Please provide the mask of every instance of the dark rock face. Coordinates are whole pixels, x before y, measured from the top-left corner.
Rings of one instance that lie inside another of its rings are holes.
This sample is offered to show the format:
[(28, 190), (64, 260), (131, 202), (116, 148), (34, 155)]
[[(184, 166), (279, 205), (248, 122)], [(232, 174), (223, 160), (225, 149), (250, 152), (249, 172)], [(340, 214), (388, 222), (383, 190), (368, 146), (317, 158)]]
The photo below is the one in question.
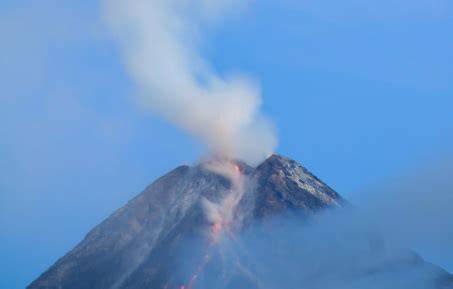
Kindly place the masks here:
[(255, 176), (258, 184), (256, 198), (256, 204), (254, 212), (256, 217), (277, 214), (284, 210), (288, 209), (309, 214), (323, 208), (341, 206), (343, 201), (340, 195), (317, 178), (306, 169), (296, 162), (279, 156), (274, 155), (256, 169)]
[[(196, 280), (198, 271), (202, 269), (210, 274), (205, 279), (203, 288), (265, 288), (253, 273), (253, 269), (247, 267), (244, 255), (237, 255), (232, 269), (226, 268), (224, 262), (220, 261), (224, 253), (215, 248), (209, 238), (213, 224), (206, 217), (203, 206), (203, 199), (218, 204), (231, 190), (232, 184), (229, 179), (200, 165), (195, 167), (181, 166), (159, 179), (90, 232), (80, 244), (59, 260), (27, 288), (33, 289), (181, 289), (197, 288)], [(310, 216), (321, 210), (344, 206), (345, 202), (341, 196), (296, 162), (274, 154), (257, 168), (252, 168), (243, 163), (236, 162), (241, 174), (247, 177), (248, 182), (234, 213), (234, 225), (233, 233), (243, 229), (253, 222), (290, 211), (299, 215), (303, 218)], [(450, 278), (440, 278), (438, 288), (453, 288)], [(182, 258), (186, 254), (192, 258)], [(188, 268), (181, 271), (177, 268)]]

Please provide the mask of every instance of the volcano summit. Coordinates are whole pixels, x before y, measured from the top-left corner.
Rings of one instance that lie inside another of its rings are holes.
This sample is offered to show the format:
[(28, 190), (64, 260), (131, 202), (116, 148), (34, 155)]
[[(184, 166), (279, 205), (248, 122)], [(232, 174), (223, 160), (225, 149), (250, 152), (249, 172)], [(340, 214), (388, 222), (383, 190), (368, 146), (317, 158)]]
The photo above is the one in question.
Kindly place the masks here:
[[(386, 248), (373, 238), (366, 238), (363, 242), (366, 253), (360, 252), (360, 259), (352, 256), (342, 259), (336, 254), (343, 249), (331, 240), (342, 239), (341, 233), (330, 239), (324, 250), (322, 239), (315, 234), (316, 238), (293, 238), (294, 227), (303, 232), (305, 222), (329, 209), (342, 210), (349, 206), (343, 198), (297, 162), (274, 154), (255, 169), (240, 161), (219, 160), (209, 161), (193, 167), (181, 166), (156, 181), (137, 196), (88, 233), (82, 242), (58, 261), (27, 288), (34, 289), (188, 289), (197, 288), (223, 289), (260, 288), (321, 288), (402, 288), (453, 288), (453, 281), (449, 274), (436, 266), (428, 264), (412, 253), (386, 254)], [(291, 223), (297, 219), (299, 225), (286, 227), (270, 220), (291, 214)], [(295, 241), (288, 245), (279, 241), (275, 237)], [(335, 266), (336, 262), (343, 265)]]

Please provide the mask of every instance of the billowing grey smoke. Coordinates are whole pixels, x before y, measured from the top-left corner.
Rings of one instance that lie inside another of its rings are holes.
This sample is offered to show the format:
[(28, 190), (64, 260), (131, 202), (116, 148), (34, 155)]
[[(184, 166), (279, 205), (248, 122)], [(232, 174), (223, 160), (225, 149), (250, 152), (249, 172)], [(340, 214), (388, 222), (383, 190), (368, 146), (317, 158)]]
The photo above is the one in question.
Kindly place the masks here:
[(238, 75), (225, 77), (218, 75), (198, 51), (202, 41), (203, 27), (210, 26), (245, 7), (249, 0), (104, 0), (106, 17), (113, 32), (120, 44), (130, 73), (138, 88), (141, 103), (155, 113), (201, 140), (213, 154), (219, 154), (229, 157), (243, 159), (255, 165), (273, 152), (277, 142), (272, 126), (260, 113), (261, 98), (258, 85), (249, 79)]

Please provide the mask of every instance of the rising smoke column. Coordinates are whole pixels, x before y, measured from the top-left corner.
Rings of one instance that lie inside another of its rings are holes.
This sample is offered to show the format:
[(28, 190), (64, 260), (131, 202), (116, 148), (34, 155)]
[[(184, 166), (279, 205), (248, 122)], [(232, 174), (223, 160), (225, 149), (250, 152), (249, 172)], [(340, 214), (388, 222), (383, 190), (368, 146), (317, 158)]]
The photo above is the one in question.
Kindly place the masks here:
[(104, 0), (107, 21), (121, 47), (130, 75), (137, 85), (140, 102), (153, 112), (199, 139), (208, 149), (210, 153), (245, 160), (252, 164), (256, 164), (272, 153), (276, 146), (277, 142), (272, 126), (260, 112), (261, 98), (259, 88), (256, 83), (242, 76), (224, 77), (215, 72), (199, 52), (204, 27), (209, 27), (247, 6), (247, 0)]

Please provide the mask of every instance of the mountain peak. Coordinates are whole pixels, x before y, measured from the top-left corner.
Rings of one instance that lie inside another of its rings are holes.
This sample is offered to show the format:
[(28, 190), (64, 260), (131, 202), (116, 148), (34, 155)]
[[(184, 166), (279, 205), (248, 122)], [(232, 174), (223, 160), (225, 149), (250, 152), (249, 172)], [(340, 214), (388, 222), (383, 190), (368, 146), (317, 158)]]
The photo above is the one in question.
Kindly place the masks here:
[[(257, 219), (283, 213), (288, 210), (297, 211), (304, 216), (332, 206), (341, 206), (341, 197), (334, 191), (315, 177), (298, 163), (282, 156), (272, 155), (255, 169), (240, 161), (231, 161), (227, 164), (214, 160), (204, 162), (194, 167), (180, 166), (157, 180), (136, 197), (92, 230), (79, 245), (62, 258), (27, 288), (32, 289), (50, 288), (81, 289), (125, 288), (138, 289), (147, 287), (162, 288), (168, 280), (161, 280), (170, 273), (166, 271), (171, 264), (160, 257), (183, 245), (181, 239), (202, 236), (221, 224), (209, 219), (206, 210), (207, 205), (217, 207), (224, 204), (231, 210), (228, 222), (234, 222), (235, 227), (240, 228)], [(235, 175), (231, 176), (231, 167)]]
[(278, 162), (283, 163), (292, 162), (296, 162), (293, 160), (289, 159), (289, 158), (282, 155), (277, 154), (273, 154), (269, 156), (264, 162)]
[[(220, 236), (228, 236), (234, 244), (235, 237), (263, 219), (292, 212), (298, 217), (304, 218), (327, 208), (342, 207), (344, 202), (341, 196), (294, 160), (278, 155), (273, 155), (254, 169), (243, 162), (221, 159), (208, 160), (196, 166), (180, 166), (154, 182), (141, 193), (88, 233), (82, 242), (58, 261), (27, 288), (32, 289), (139, 289), (147, 288), (166, 289), (188, 289), (197, 288), (197, 278), (202, 271), (209, 271), (213, 279), (206, 288), (246, 288), (250, 289), (263, 288), (252, 271), (244, 267), (247, 257), (239, 254), (229, 266), (223, 268), (222, 251), (215, 246)], [(187, 265), (182, 276), (176, 271)], [(189, 255), (193, 258), (185, 258), (180, 255)], [(191, 264), (190, 260), (201, 260)]]
[[(219, 236), (229, 236), (234, 244), (236, 236), (261, 220), (288, 212), (296, 213), (296, 217), (304, 218), (327, 208), (343, 206), (344, 201), (342, 197), (296, 161), (279, 155), (272, 155), (256, 168), (250, 167), (245, 162), (220, 159), (208, 160), (196, 166), (180, 166), (154, 182), (141, 193), (88, 233), (82, 242), (58, 261), (27, 288), (32, 289), (133, 289), (153, 288), (164, 289), (198, 288), (197, 279), (204, 270), (213, 278), (205, 288), (245, 288), (252, 289), (263, 288), (250, 266), (250, 261), (239, 250), (230, 266), (223, 265), (222, 258), (224, 252), (216, 247)], [(190, 255), (182, 258), (181, 253)]]

